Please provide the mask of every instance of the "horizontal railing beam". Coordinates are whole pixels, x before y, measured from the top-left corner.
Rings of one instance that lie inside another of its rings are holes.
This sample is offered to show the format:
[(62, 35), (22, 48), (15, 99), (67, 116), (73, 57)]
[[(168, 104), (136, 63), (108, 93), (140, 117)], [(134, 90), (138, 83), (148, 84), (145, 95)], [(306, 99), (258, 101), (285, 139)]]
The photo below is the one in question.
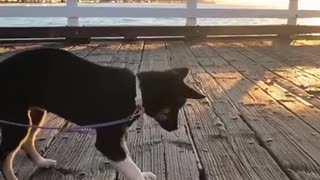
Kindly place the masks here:
[(265, 26), (117, 26), (105, 27), (101, 26), (79, 27), (22, 27), (0, 28), (0, 39), (3, 38), (80, 38), (103, 37), (132, 37), (147, 36), (151, 37), (162, 36), (171, 36), (200, 37), (214, 35), (282, 35), (320, 33), (320, 26), (307, 26), (285, 25), (267, 25)]
[(320, 10), (299, 10), (297, 13), (297, 17), (300, 18), (314, 18), (318, 17), (319, 19), (320, 15)]
[[(186, 18), (190, 17), (203, 18), (287, 18), (291, 15), (288, 10), (254, 9), (203, 9), (201, 8), (188, 10), (185, 8), (157, 8), (115, 7), (74, 7), (72, 8), (63, 6), (61, 7), (22, 7), (17, 6), (15, 7), (0, 7), (0, 17), (120, 17), (143, 18), (151, 17), (176, 18)], [(320, 17), (320, 11), (305, 10), (303, 11), (299, 11), (299, 18), (308, 17)]]

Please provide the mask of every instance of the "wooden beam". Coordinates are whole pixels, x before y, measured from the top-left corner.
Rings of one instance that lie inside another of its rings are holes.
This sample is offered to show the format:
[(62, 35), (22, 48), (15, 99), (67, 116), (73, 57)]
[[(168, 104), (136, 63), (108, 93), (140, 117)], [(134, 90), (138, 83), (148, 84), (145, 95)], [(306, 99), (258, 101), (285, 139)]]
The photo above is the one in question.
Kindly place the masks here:
[(198, 36), (202, 37), (205, 36), (228, 35), (286, 35), (297, 34), (320, 33), (320, 26), (302, 26), (280, 25), (276, 25), (272, 26), (200, 26), (196, 27), (192, 26), (129, 26), (127, 27), (123, 26), (97, 27), (93, 26), (87, 27), (20, 27), (6, 27), (0, 28), (0, 38), (4, 39), (15, 38), (80, 38), (103, 37), (149, 37), (170, 36), (168, 37), (177, 36), (191, 36), (193, 37)]

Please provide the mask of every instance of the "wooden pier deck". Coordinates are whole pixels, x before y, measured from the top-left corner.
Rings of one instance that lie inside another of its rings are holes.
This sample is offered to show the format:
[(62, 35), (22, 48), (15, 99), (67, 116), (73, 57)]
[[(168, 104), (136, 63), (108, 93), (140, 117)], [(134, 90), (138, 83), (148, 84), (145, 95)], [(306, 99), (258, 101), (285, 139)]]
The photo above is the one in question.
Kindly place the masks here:
[[(130, 130), (128, 144), (134, 160), (143, 171), (152, 171), (157, 175), (159, 180), (314, 180), (320, 180), (320, 41), (297, 41), (288, 46), (282, 45), (271, 40), (247, 40), (227, 41), (206, 39), (199, 41), (168, 40), (160, 41), (149, 40), (131, 41), (106, 41), (74, 46), (57, 43), (0, 45), (0, 59), (22, 50), (41, 46), (63, 48), (96, 63), (107, 66), (127, 67), (136, 72), (150, 70), (162, 70), (175, 67), (189, 67), (192, 72), (187, 76), (187, 83), (205, 94), (208, 98), (204, 100), (190, 100), (180, 113), (178, 130), (171, 133), (162, 130), (158, 124), (148, 118), (138, 120)], [(37, 140), (37, 147), (44, 156), (58, 160), (58, 167), (41, 171), (21, 152), (15, 162), (15, 170), (20, 180), (81, 180), (108, 180), (123, 179), (110, 165), (107, 159), (94, 148), (95, 134), (68, 134), (55, 131), (42, 131)], [(47, 121), (47, 125), (61, 127), (75, 126), (51, 114)]]

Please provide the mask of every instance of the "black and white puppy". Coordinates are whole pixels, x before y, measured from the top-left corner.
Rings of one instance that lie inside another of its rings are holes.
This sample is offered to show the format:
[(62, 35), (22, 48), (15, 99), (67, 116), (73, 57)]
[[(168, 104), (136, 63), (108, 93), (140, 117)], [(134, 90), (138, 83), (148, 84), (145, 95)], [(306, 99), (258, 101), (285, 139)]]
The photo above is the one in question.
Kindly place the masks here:
[[(0, 119), (16, 123), (29, 124), (41, 126), (47, 112), (51, 112), (79, 125), (84, 125), (108, 122), (125, 118), (131, 115), (136, 110), (136, 89), (140, 89), (142, 97), (141, 102), (146, 114), (154, 118), (167, 131), (177, 130), (177, 118), (179, 109), (185, 104), (187, 98), (198, 99), (205, 97), (187, 86), (183, 81), (188, 72), (186, 68), (175, 69), (159, 72), (154, 71), (138, 73), (136, 77), (129, 69), (120, 68), (104, 67), (87, 61), (66, 51), (57, 49), (43, 48), (23, 52), (12, 56), (0, 63)], [(17, 180), (13, 170), (13, 162), (16, 152), (21, 149), (25, 151), (28, 156), (39, 167), (48, 168), (56, 165), (56, 160), (42, 158), (35, 148), (35, 137), (39, 130), (29, 129), (0, 123), (2, 131), (2, 141), (0, 147), (0, 161), (3, 174), (7, 180)], [(104, 155), (111, 160), (115, 168), (119, 171), (129, 180), (157, 179), (151, 171), (142, 173), (136, 165), (127, 154), (127, 148), (123, 138), (131, 122), (96, 129), (97, 133), (95, 147)]]

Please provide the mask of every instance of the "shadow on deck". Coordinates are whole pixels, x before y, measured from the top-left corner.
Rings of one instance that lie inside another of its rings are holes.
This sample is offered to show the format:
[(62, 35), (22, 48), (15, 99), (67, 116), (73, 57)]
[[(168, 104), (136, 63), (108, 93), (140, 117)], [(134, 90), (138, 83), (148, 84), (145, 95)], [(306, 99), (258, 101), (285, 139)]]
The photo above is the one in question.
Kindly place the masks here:
[[(135, 72), (150, 70), (162, 70), (175, 67), (189, 67), (192, 72), (188, 75), (187, 83), (205, 94), (207, 99), (200, 101), (190, 100), (180, 113), (179, 129), (172, 133), (165, 132), (152, 119), (146, 118), (138, 120), (130, 130), (128, 145), (134, 160), (143, 171), (152, 171), (157, 175), (159, 180), (188, 180), (205, 179), (212, 180), (216, 179), (227, 180), (281, 180), (320, 179), (320, 45), (320, 41), (295, 41), (289, 46), (280, 45), (269, 40), (254, 40), (220, 41), (207, 39), (200, 41), (133, 41), (129, 42), (119, 41), (95, 42), (88, 44), (73, 46), (57, 43), (0, 45), (0, 61), (12, 54), (22, 50), (37, 47), (50, 47), (63, 48), (91, 61), (106, 66), (127, 67)], [(37, 142), (38, 149), (44, 156), (58, 160), (58, 165), (55, 169), (38, 170), (34, 164), (21, 152), (15, 162), (15, 169), (18, 176), (21, 180), (77, 179), (92, 179), (96, 180), (109, 179), (122, 179), (109, 164), (108, 160), (101, 155), (94, 147), (95, 135), (73, 134), (68, 134), (55, 131), (43, 131), (38, 135)], [(75, 126), (52, 114), (48, 117), (47, 124), (51, 126), (64, 127)]]

